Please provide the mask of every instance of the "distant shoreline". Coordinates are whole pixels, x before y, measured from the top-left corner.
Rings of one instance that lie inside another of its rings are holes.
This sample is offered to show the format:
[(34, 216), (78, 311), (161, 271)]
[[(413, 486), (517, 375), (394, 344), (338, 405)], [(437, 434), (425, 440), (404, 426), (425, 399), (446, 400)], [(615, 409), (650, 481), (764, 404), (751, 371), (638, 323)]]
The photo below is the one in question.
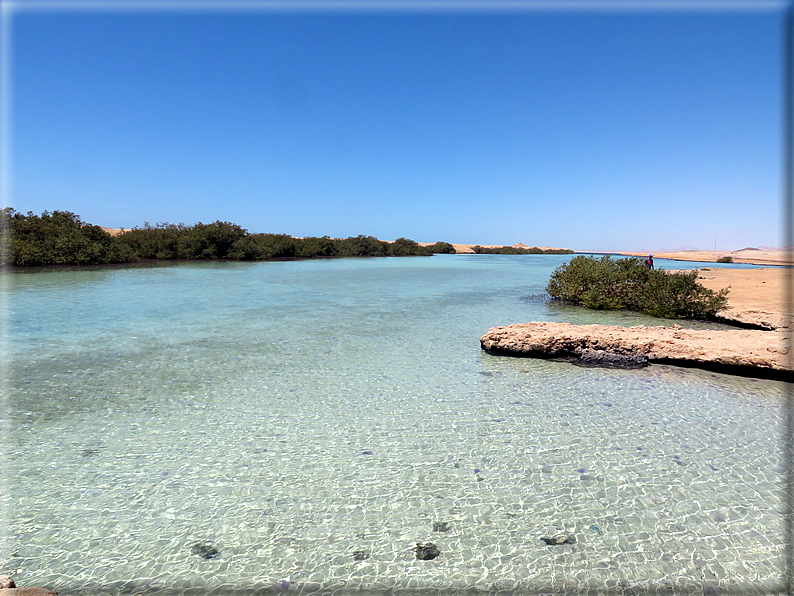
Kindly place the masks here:
[[(779, 249), (770, 249), (766, 250), (749, 248), (733, 251), (697, 251), (693, 250), (675, 251), (653, 253), (654, 258), (693, 262), (717, 262), (720, 258), (730, 257), (733, 263), (779, 266), (787, 266), (794, 265), (794, 254), (790, 251)], [(633, 256), (648, 257), (649, 252), (620, 252), (618, 253), (608, 253), (624, 256)]]
[[(511, 245), (466, 244), (459, 244), (451, 243), (457, 254), (475, 254), (474, 247), (477, 246), (488, 249), (493, 248), (501, 248), (507, 246), (520, 249), (537, 248), (546, 251), (548, 250), (553, 251), (572, 250), (571, 249), (555, 247), (537, 246), (530, 247), (522, 243), (518, 243)], [(419, 246), (431, 246), (435, 243), (419, 242)]]
[[(654, 254), (654, 258), (691, 262), (716, 262), (719, 258), (730, 257), (734, 263), (761, 265), (786, 266), (794, 265), (794, 252), (775, 248), (764, 249), (746, 248), (733, 251), (701, 251), (697, 250), (661, 251), (656, 253), (636, 251), (575, 251), (576, 254), (599, 254), (619, 256), (632, 256), (645, 257), (649, 254)], [(479, 246), (486, 248), (498, 248), (504, 246), (510, 246), (516, 248), (530, 248), (521, 242), (511, 245), (463, 244), (451, 243), (457, 254), (475, 254), (472, 247)], [(112, 236), (116, 236), (129, 230), (103, 227), (101, 228)], [(561, 247), (538, 246), (534, 248), (545, 250), (569, 250)], [(426, 247), (435, 244), (430, 242), (417, 242), (419, 246)]]
[[(778, 249), (769, 249), (765, 250), (748, 248), (734, 251), (701, 251), (691, 250), (654, 252), (622, 251), (575, 251), (576, 254), (599, 254), (617, 256), (629, 256), (646, 257), (652, 253), (655, 258), (691, 262), (716, 262), (723, 257), (730, 257), (733, 263), (776, 266), (794, 265), (794, 252)], [(457, 254), (474, 254), (473, 247), (477, 245), (471, 244), (453, 244)], [(555, 247), (536, 247), (545, 250), (565, 250)], [(494, 248), (502, 245), (478, 245), (485, 248)], [(510, 246), (517, 247), (527, 247), (519, 243)], [(428, 246), (432, 244), (419, 242), (420, 246)]]

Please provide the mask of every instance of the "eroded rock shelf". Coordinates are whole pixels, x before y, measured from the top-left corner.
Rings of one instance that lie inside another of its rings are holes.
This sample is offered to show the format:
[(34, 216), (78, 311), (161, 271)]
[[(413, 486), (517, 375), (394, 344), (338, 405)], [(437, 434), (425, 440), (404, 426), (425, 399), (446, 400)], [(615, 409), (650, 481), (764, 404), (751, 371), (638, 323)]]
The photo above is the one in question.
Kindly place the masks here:
[(782, 380), (793, 382), (794, 378), (787, 359), (792, 337), (789, 330), (766, 331), (742, 329), (730, 330), (690, 330), (679, 327), (645, 326), (626, 327), (599, 325), (578, 325), (548, 322), (531, 322), (490, 329), (480, 340), (482, 349), (490, 352), (529, 357), (566, 359), (580, 364), (600, 366), (640, 367), (655, 363), (692, 367), (732, 374)]

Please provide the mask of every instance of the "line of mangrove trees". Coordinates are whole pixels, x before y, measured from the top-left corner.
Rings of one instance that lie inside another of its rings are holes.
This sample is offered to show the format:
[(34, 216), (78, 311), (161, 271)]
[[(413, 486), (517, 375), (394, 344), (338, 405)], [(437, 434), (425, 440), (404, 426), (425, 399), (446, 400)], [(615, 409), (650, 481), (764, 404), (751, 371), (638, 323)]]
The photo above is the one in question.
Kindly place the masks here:
[(0, 211), (0, 228), (7, 237), (2, 244), (1, 264), (21, 267), (51, 265), (93, 265), (127, 263), (150, 259), (165, 260), (257, 260), (328, 257), (377, 256), (429, 256), (435, 253), (455, 253), (452, 244), (441, 242), (425, 247), (404, 237), (392, 242), (385, 242), (371, 236), (359, 236), (341, 239), (322, 237), (296, 238), (285, 234), (249, 233), (239, 225), (222, 221), (206, 224), (200, 222), (194, 225), (160, 223), (153, 225), (148, 223), (114, 236), (99, 226), (86, 223), (76, 214), (66, 211), (45, 212), (40, 215), (20, 213), (9, 207)]
[[(146, 260), (238, 260), (248, 261), (300, 258), (375, 256), (426, 256), (456, 252), (452, 244), (442, 241), (425, 247), (408, 238), (399, 238), (393, 242), (382, 241), (374, 237), (361, 235), (342, 239), (331, 238), (327, 236), (298, 238), (286, 234), (250, 233), (239, 225), (223, 221), (206, 224), (200, 222), (194, 225), (160, 223), (143, 225), (113, 236), (100, 226), (83, 222), (79, 215), (66, 211), (46, 211), (40, 215), (18, 212), (10, 207), (0, 210), (0, 230), (6, 238), (0, 245), (0, 265), (22, 267), (56, 265), (96, 265), (130, 263)], [(570, 254), (570, 250), (506, 247), (487, 248), (474, 246), (474, 252), (480, 254)]]
[(529, 247), (525, 248), (518, 246), (484, 247), (478, 245), (474, 245), (471, 250), (476, 254), (500, 254), (513, 255), (536, 254), (573, 254), (575, 251), (568, 249), (556, 249), (550, 248), (544, 249), (536, 247)]

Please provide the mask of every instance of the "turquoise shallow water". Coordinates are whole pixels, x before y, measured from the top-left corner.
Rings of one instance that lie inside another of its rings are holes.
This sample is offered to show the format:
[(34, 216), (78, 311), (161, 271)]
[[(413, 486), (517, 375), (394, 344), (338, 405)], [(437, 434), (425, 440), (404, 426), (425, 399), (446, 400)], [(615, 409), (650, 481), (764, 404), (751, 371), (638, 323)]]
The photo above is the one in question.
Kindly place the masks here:
[[(570, 364), (493, 356), (480, 351), (479, 338), (490, 326), (537, 320), (630, 325), (660, 322), (637, 314), (592, 312), (539, 300), (551, 271), (569, 256), (437, 256), (428, 258), (323, 260), (298, 262), (177, 264), (153, 267), (6, 274), (1, 278), (6, 324), (4, 349), (12, 360), (4, 422), (3, 512), (12, 523), (0, 549), (0, 573), (12, 574), (19, 585), (43, 585), (70, 594), (340, 593), (354, 588), (376, 592), (428, 589), (467, 592), (601, 592), (700, 594), (710, 591), (767, 593), (782, 587), (781, 454), (784, 384), (661, 366), (632, 371), (578, 368)], [(442, 553), (435, 560), (417, 560), (412, 549), (417, 543), (434, 542)], [(577, 543), (548, 547), (540, 538), (572, 533)], [(210, 544), (219, 554), (207, 560), (191, 551), (196, 544)]]

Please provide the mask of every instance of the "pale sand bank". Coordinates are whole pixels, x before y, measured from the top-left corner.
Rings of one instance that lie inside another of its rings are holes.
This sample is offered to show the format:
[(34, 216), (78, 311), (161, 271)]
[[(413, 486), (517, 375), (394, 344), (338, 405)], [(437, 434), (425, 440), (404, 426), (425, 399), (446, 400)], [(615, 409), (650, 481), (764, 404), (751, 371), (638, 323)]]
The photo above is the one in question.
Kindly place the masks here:
[(718, 314), (730, 319), (771, 326), (777, 328), (790, 327), (794, 317), (786, 291), (786, 281), (792, 270), (779, 268), (742, 269), (702, 268), (698, 280), (704, 287), (714, 290), (729, 288), (728, 307)]
[[(719, 259), (725, 257), (731, 257), (733, 262), (760, 265), (794, 265), (794, 252), (780, 249), (743, 249), (735, 251), (693, 251), (653, 252), (654, 259), (658, 258), (685, 261), (715, 262)], [(649, 252), (618, 252), (617, 255), (647, 257)]]
[[(743, 249), (735, 251), (670, 251), (653, 253), (655, 258), (683, 261), (704, 262), (715, 262), (722, 257), (731, 257), (735, 263), (740, 263), (762, 265), (794, 265), (794, 252), (777, 249)], [(622, 251), (618, 252), (590, 251), (576, 251), (576, 254), (609, 254), (617, 256), (630, 256), (647, 257), (650, 252), (642, 252)], [(459, 244), (451, 243), (458, 254), (473, 254), (473, 244)], [(565, 250), (558, 247), (538, 246), (538, 248), (545, 250)], [(529, 246), (522, 243), (509, 245), (518, 248), (529, 248)], [(497, 248), (505, 245), (494, 245), (480, 244), (484, 248)], [(420, 246), (429, 246), (435, 243), (419, 242)]]

